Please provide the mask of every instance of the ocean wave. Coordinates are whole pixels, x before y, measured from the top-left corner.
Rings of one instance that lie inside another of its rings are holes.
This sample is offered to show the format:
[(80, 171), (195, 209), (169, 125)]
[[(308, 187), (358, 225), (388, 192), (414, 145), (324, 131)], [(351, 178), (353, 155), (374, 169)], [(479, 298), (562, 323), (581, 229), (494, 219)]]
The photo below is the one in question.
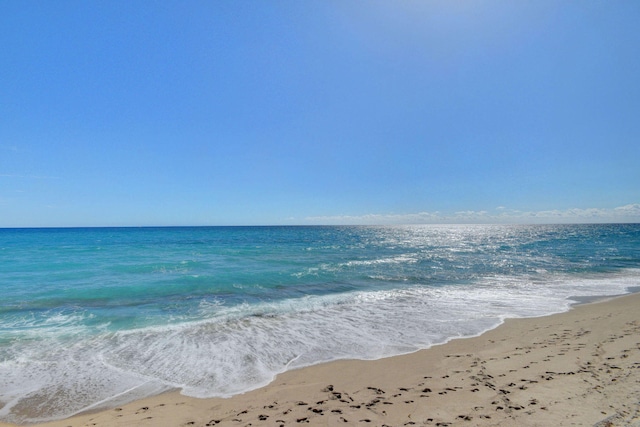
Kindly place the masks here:
[[(640, 280), (640, 271), (633, 269), (612, 275), (592, 275), (579, 278), (559, 275), (543, 285), (522, 277), (488, 277), (473, 286), (412, 287), (326, 296), (317, 296), (273, 302), (225, 307), (218, 303), (203, 303), (203, 309), (210, 317), (194, 322), (107, 333), (82, 340), (69, 347), (59, 340), (44, 337), (36, 342), (22, 342), (18, 357), (0, 362), (0, 402), (10, 403), (0, 413), (5, 419), (19, 421), (10, 414), (17, 411), (16, 405), (32, 405), (34, 401), (47, 401), (50, 417), (62, 417), (98, 402), (110, 403), (110, 396), (137, 398), (159, 389), (180, 388), (184, 394), (196, 397), (229, 396), (265, 385), (283, 371), (338, 359), (373, 359), (415, 351), (457, 337), (476, 335), (501, 323), (505, 317), (531, 317), (567, 310), (574, 295), (607, 295), (624, 292)], [(73, 323), (67, 318), (51, 322), (58, 327)], [(34, 422), (40, 418), (18, 420)]]

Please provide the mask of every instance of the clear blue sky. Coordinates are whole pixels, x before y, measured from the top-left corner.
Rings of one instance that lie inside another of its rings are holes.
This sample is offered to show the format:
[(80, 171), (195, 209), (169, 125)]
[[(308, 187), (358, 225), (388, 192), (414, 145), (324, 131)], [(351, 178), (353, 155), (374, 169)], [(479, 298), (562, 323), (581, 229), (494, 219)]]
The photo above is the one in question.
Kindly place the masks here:
[(0, 227), (27, 226), (202, 225), (427, 222), (539, 222), (640, 221), (640, 1), (624, 1), (483, 1), (298, 1), (41, 1), (1, 0), (0, 5)]

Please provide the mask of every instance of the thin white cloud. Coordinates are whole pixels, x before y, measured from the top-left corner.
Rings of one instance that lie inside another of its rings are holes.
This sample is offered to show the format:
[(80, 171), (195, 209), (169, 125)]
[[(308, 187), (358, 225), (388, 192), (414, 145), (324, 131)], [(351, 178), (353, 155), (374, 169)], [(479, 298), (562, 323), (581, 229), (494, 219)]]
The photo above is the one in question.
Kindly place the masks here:
[(615, 208), (616, 212), (622, 215), (636, 216), (640, 216), (640, 204), (631, 204), (627, 205)]
[(460, 211), (452, 213), (430, 212), (424, 212), (404, 214), (377, 214), (321, 216), (307, 217), (306, 222), (316, 224), (342, 224), (346, 225), (355, 224), (428, 224), (479, 223), (483, 224), (494, 223), (586, 223), (611, 222), (640, 222), (640, 204), (631, 204), (614, 208), (591, 208), (583, 209), (577, 208), (562, 210), (524, 211), (509, 209), (505, 207), (496, 208), (496, 212), (483, 211)]

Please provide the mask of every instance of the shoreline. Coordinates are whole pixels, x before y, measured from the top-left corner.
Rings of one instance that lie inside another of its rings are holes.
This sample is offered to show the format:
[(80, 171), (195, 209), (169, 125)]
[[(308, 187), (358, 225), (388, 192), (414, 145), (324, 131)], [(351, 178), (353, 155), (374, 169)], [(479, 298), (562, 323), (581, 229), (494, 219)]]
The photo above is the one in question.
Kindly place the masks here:
[[(499, 326), (475, 337), (455, 339), (417, 352), (370, 361), (340, 360), (284, 372), (268, 385), (230, 398), (193, 399), (174, 391), (135, 401), (116, 408), (87, 412), (66, 419), (34, 425), (52, 427), (95, 425), (100, 426), (195, 426), (362, 425), (488, 426), (503, 425), (535, 426), (554, 425), (622, 426), (640, 422), (640, 293), (631, 294), (575, 303), (569, 311), (542, 317), (507, 319)], [(0, 422), (0, 427), (14, 426)]]

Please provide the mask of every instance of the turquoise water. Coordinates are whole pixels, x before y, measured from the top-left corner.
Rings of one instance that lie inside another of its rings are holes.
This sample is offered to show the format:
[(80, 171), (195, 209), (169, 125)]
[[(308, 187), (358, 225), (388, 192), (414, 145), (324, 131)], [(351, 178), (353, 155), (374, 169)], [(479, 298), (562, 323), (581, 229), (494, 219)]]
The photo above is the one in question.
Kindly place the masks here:
[(372, 359), (415, 351), (456, 337), (475, 335), (500, 324), (505, 317), (538, 316), (566, 310), (577, 297), (620, 294), (640, 285), (640, 225), (477, 226), (97, 228), (77, 229), (0, 229), (0, 420), (16, 422), (32, 422), (65, 417), (87, 409), (111, 406), (174, 388), (195, 397), (228, 396), (265, 385), (282, 371), (342, 358)]

